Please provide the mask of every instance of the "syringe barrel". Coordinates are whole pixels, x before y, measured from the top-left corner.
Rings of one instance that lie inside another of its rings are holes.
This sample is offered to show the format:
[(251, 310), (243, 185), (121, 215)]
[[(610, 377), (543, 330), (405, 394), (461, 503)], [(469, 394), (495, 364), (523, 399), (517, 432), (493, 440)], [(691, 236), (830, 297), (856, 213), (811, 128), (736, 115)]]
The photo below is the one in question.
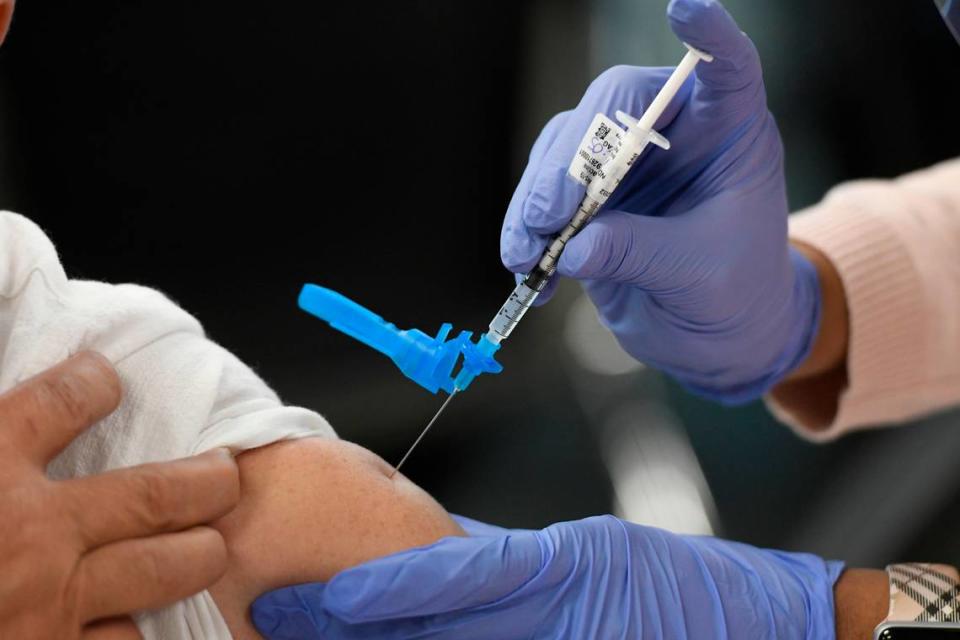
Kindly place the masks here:
[(587, 193), (581, 201), (579, 207), (571, 220), (567, 225), (550, 243), (533, 272), (528, 275), (528, 280), (532, 275), (536, 280), (527, 283), (534, 286), (540, 277), (550, 278), (554, 273), (561, 254), (569, 240), (585, 227), (587, 223), (595, 217), (602, 203)]
[(544, 278), (539, 288), (533, 288), (527, 285), (526, 279), (518, 284), (490, 323), (487, 337), (496, 344), (507, 338), (533, 303), (547, 282), (548, 278)]
[(559, 235), (552, 240), (539, 262), (516, 287), (489, 325), (488, 338), (498, 343), (507, 338), (546, 286), (556, 270), (557, 264), (567, 242), (579, 232), (598, 213), (601, 203), (589, 195), (585, 195), (575, 215)]
[(611, 167), (603, 184), (591, 184), (581, 201), (572, 219), (556, 237), (552, 239), (538, 263), (517, 286), (490, 324), (488, 336), (498, 343), (508, 337), (555, 273), (560, 258), (568, 242), (584, 228), (598, 213), (603, 204), (645, 149), (650, 139), (650, 132), (639, 130), (628, 132), (624, 151), (625, 157)]

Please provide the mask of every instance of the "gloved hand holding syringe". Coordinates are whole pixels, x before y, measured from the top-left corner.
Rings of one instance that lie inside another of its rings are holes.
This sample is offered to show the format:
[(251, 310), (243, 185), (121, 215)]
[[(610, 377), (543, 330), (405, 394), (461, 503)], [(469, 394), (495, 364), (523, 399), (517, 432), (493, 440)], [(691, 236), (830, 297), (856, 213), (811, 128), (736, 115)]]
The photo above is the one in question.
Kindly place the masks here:
[[(508, 337), (554, 275), (558, 262), (566, 244), (594, 218), (651, 142), (667, 151), (670, 143), (653, 128), (655, 124), (700, 61), (711, 62), (712, 56), (686, 45), (690, 49), (638, 121), (619, 110), (616, 115), (623, 128), (604, 114), (596, 114), (567, 173), (586, 186), (586, 192), (570, 222), (548, 245), (539, 262), (518, 284), (491, 322), (488, 331), (474, 343), (469, 332), (463, 332), (450, 341), (446, 339), (451, 327), (445, 324), (434, 339), (415, 329), (403, 331), (336, 292), (314, 285), (305, 286), (300, 297), (300, 307), (327, 321), (335, 328), (348, 334), (391, 357), (404, 374), (434, 393), (443, 388), (450, 395), (395, 468), (396, 472), (457, 393), (466, 389), (480, 373), (498, 373), (503, 369), (493, 358), (501, 343)], [(463, 361), (457, 374), (453, 375), (462, 354)]]
[[(617, 119), (628, 128), (623, 132), (603, 114), (597, 114), (570, 168), (570, 175), (587, 184), (586, 192), (573, 218), (548, 246), (538, 264), (516, 287), (490, 324), (486, 339), (498, 344), (508, 337), (554, 274), (561, 254), (568, 241), (593, 219), (649, 144), (652, 143), (666, 150), (670, 147), (669, 142), (652, 128), (700, 61), (712, 62), (712, 57), (687, 45), (689, 50), (640, 119), (636, 120), (621, 111), (617, 111)], [(596, 153), (591, 153), (590, 144), (597, 140)], [(620, 139), (615, 142), (606, 140), (615, 136)]]

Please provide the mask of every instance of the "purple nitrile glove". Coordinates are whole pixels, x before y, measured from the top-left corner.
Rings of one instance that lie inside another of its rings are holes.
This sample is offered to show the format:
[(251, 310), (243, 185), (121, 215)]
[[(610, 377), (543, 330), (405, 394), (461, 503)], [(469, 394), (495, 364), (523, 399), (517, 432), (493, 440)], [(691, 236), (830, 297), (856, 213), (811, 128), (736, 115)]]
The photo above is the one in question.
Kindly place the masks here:
[(444, 539), (432, 545), (385, 557), (340, 573), (328, 584), (297, 585), (264, 594), (252, 606), (252, 620), (263, 635), (273, 640), (301, 638), (404, 640), (420, 639), (581, 640), (586, 638), (684, 640), (828, 640), (834, 637), (833, 587), (844, 566), (809, 555), (764, 550), (707, 537), (681, 536), (605, 516), (558, 524), (539, 531), (506, 531), (501, 535), (482, 524), (480, 537)]
[[(698, 394), (730, 404), (749, 401), (765, 393), (805, 359), (817, 334), (820, 310), (819, 283), (814, 265), (788, 245), (786, 197), (781, 139), (767, 106), (759, 57), (753, 44), (716, 0), (671, 0), (667, 15), (678, 38), (716, 57), (712, 63), (702, 62), (656, 126), (673, 144), (668, 152), (650, 146), (608, 201), (598, 217), (569, 242), (559, 262), (558, 274), (581, 280), (602, 319), (629, 354), (671, 375)], [(620, 66), (605, 72), (592, 83), (577, 108), (551, 119), (534, 146), (528, 166), (508, 208), (500, 240), (503, 263), (514, 273), (526, 273), (538, 260), (549, 238), (567, 225), (585, 189), (566, 173), (583, 135), (597, 111), (612, 117), (617, 109), (639, 117), (665, 81), (672, 69)]]

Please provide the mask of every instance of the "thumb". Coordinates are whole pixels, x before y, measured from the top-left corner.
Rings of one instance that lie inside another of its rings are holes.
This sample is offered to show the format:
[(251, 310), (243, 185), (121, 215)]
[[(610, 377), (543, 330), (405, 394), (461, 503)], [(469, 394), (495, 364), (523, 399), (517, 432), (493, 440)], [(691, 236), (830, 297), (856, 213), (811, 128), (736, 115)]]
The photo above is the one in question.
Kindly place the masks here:
[(667, 12), (671, 27), (679, 38), (691, 46), (714, 56), (714, 62), (698, 65), (696, 75), (708, 93), (716, 93), (715, 98), (735, 92), (753, 95), (752, 90), (762, 86), (762, 73), (759, 56), (753, 43), (741, 30), (725, 8), (717, 0), (671, 0)]
[(493, 525), (455, 514), (450, 514), (460, 527), (471, 537), (501, 537), (510, 533), (511, 530), (495, 525)]
[(317, 616), (315, 611), (321, 611), (321, 605), (325, 584), (315, 583), (284, 587), (262, 594), (255, 599), (249, 610), (251, 620), (259, 633), (270, 640), (305, 637), (317, 628)]
[(671, 287), (673, 282), (663, 282), (665, 275), (659, 272), (658, 266), (664, 257), (664, 252), (677, 245), (671, 239), (677, 234), (678, 218), (645, 216), (618, 211), (605, 211), (568, 242), (558, 262), (558, 271), (561, 275), (581, 280), (597, 280), (636, 285), (645, 288)]
[(342, 620), (354, 623), (434, 615), (490, 604), (514, 592), (535, 576), (540, 570), (542, 559), (536, 532), (524, 532), (499, 537), (465, 538), (456, 537), (446, 538), (433, 545), (389, 556), (340, 573), (329, 583), (324, 599), (325, 608)]

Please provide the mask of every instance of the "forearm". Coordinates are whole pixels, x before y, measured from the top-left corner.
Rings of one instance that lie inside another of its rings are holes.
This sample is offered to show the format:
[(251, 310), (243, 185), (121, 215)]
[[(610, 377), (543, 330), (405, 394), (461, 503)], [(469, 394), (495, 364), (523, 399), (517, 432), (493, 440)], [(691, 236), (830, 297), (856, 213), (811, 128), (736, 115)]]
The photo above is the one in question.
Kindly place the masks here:
[(887, 616), (889, 599), (889, 591), (887, 575), (884, 571), (859, 569), (851, 569), (844, 572), (834, 588), (836, 619), (836, 640), (869, 640), (874, 630)]
[(819, 330), (813, 347), (808, 357), (779, 385), (771, 393), (772, 398), (780, 404), (792, 407), (801, 407), (803, 415), (798, 416), (812, 428), (824, 428), (829, 425), (836, 414), (840, 395), (847, 385), (846, 362), (849, 339), (849, 314), (844, 286), (836, 269), (828, 257), (810, 245), (796, 241), (792, 244), (814, 265), (817, 271), (821, 296), (821, 313)]
[(827, 374), (844, 365), (846, 359), (849, 336), (849, 315), (844, 286), (839, 274), (829, 258), (814, 247), (799, 241), (792, 241), (793, 246), (803, 254), (816, 268), (821, 292), (821, 313), (820, 324), (816, 340), (810, 354), (804, 362), (790, 374), (786, 382), (797, 381)]

